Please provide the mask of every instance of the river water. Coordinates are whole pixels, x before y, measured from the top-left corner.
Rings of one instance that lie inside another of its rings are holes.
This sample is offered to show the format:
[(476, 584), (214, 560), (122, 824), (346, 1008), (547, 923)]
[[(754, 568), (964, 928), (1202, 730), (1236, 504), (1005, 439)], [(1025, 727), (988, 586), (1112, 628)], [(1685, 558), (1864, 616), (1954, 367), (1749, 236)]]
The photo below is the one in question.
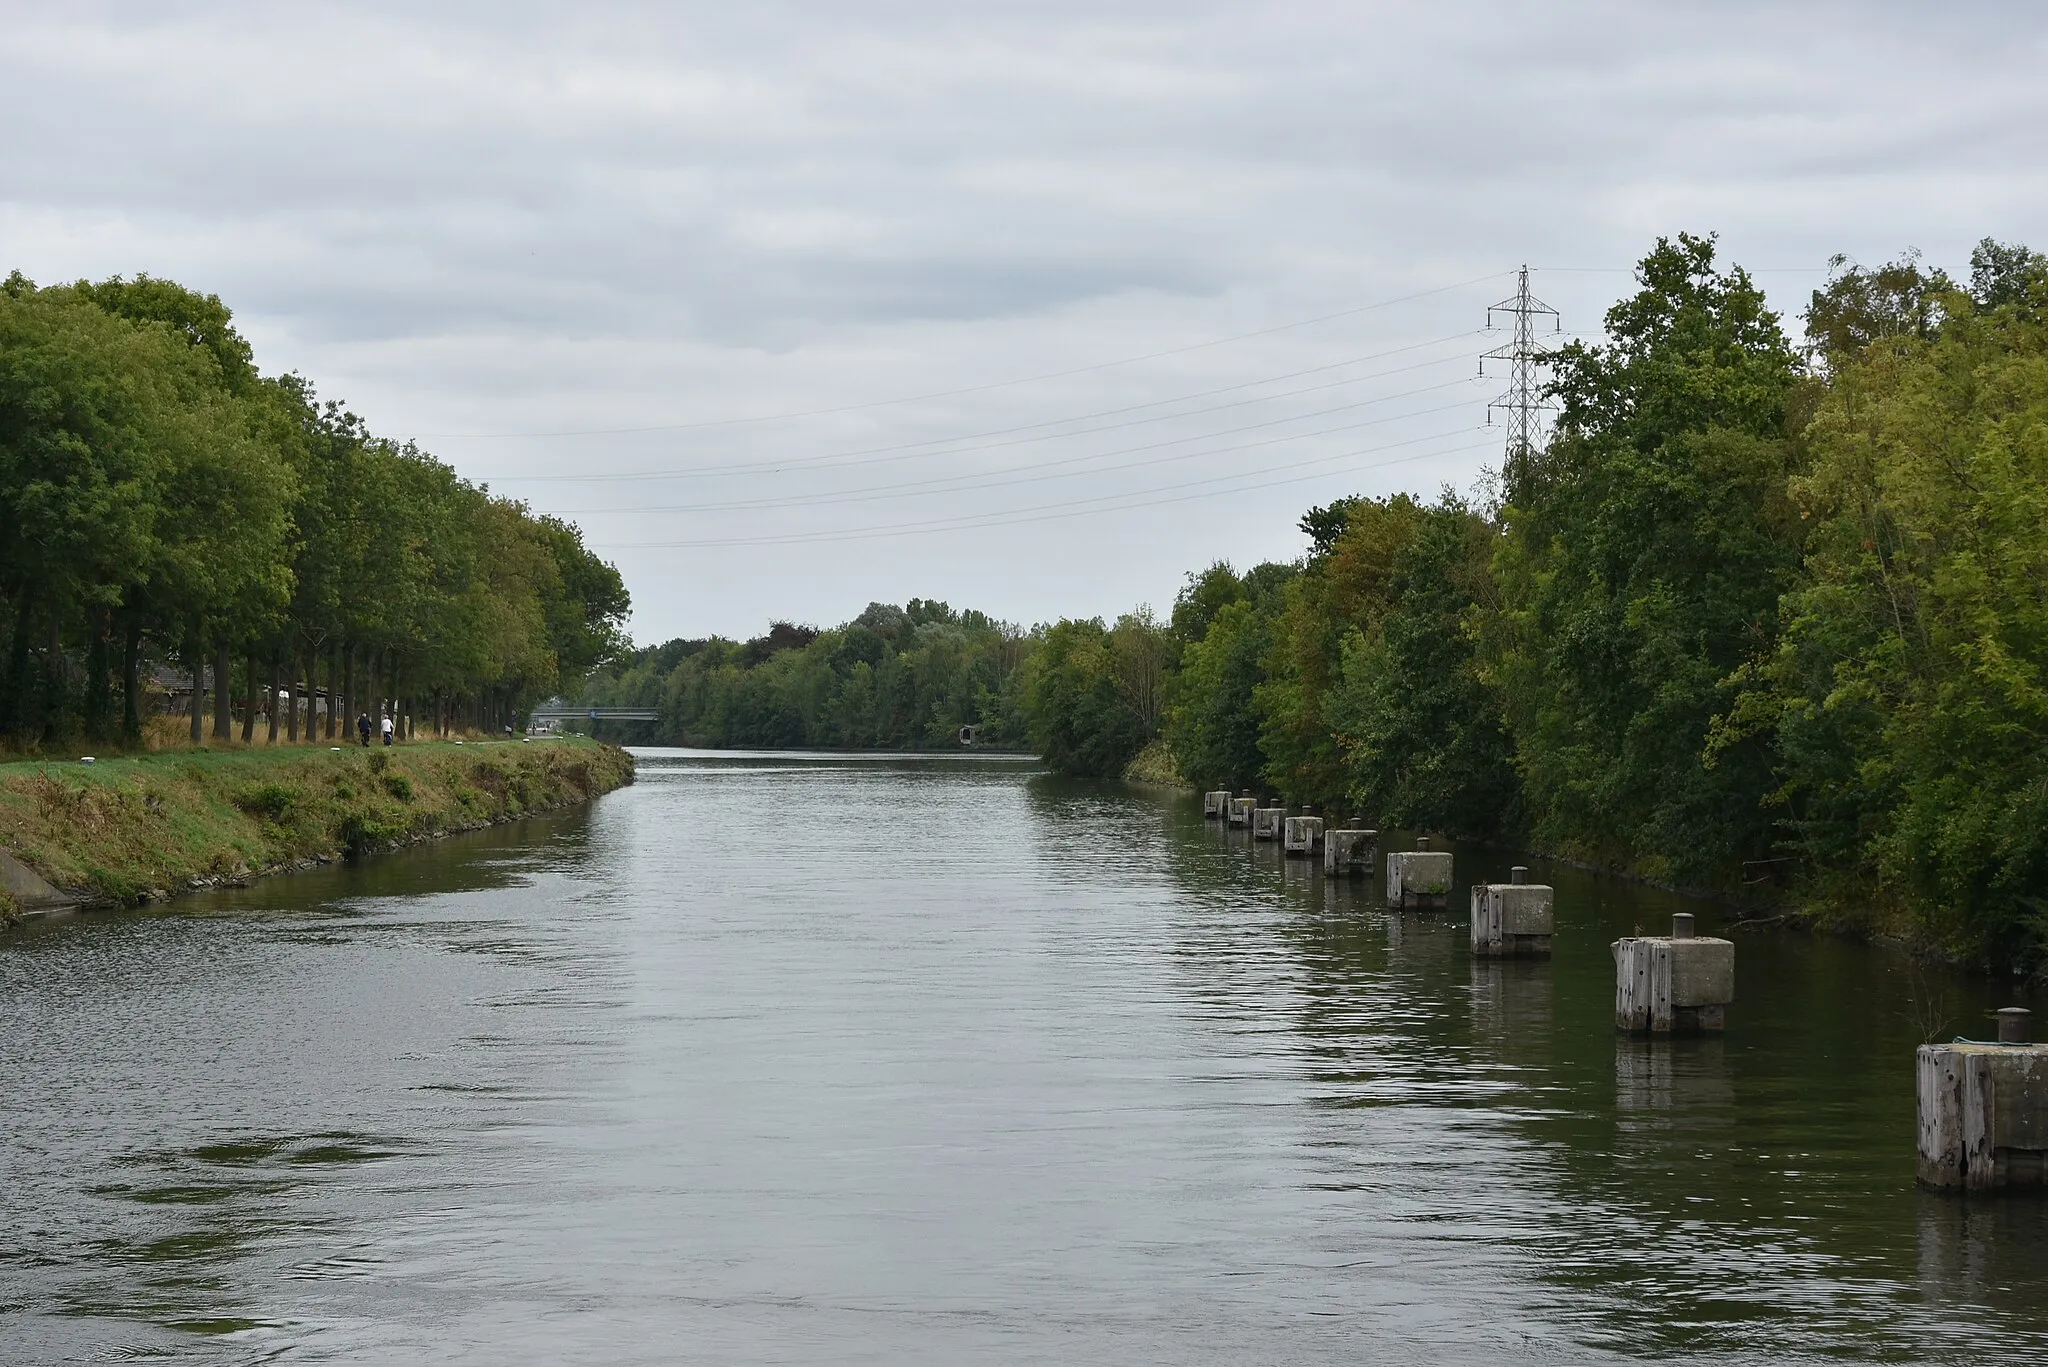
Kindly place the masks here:
[[(1195, 800), (1152, 790), (1062, 782), (1005, 758), (806, 757), (644, 751), (638, 783), (581, 811), (130, 915), (81, 917), (0, 937), (0, 1362), (691, 1363), (1213, 1363), (1838, 1360), (2048, 1362), (2048, 1202), (1944, 1199), (1914, 1190), (1911, 1048), (1930, 1032), (1984, 1034), (1982, 1013), (2017, 994), (1846, 943), (1743, 932), (1726, 1039), (1647, 1045), (1614, 1036), (1609, 940), (1703, 905), (1537, 863), (1559, 892), (1556, 958), (1501, 967), (1470, 958), (1461, 914), (1387, 915), (1370, 884), (1339, 883), (1203, 822)], [(1460, 847), (1458, 879), (1505, 878), (1508, 855)]]

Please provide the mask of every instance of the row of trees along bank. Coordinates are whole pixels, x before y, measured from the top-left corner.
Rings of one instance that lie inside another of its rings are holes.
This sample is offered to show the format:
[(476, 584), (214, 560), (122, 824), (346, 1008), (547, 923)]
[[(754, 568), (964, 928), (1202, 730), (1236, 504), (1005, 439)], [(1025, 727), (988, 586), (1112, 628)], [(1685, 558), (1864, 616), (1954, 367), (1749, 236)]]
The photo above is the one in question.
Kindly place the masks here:
[(1022, 667), (1038, 644), (1038, 634), (933, 600), (913, 599), (906, 605), (872, 604), (852, 621), (826, 631), (779, 621), (763, 636), (740, 643), (720, 638), (681, 640), (643, 649), (593, 676), (582, 698), (588, 705), (656, 708), (661, 718), (652, 723), (608, 723), (629, 739), (679, 745), (912, 749), (956, 746), (961, 727), (976, 726), (978, 743), (997, 748), (1022, 748), (1029, 742), (1022, 715)]
[(192, 741), (202, 739), (201, 690), (212, 666), (214, 737), (232, 733), (231, 698), (243, 697), (242, 740), (251, 740), (259, 712), (268, 712), (267, 740), (277, 740), (279, 690), (290, 690), (284, 738), (299, 740), (300, 699), (320, 687), (334, 700), (324, 728), (387, 699), (434, 728), (500, 728), (532, 697), (554, 692), (618, 650), (628, 598), (617, 571), (584, 548), (578, 529), (472, 486), (413, 446), (383, 440), (296, 375), (263, 376), (219, 299), (148, 277), (40, 288), (15, 272), (0, 287), (0, 742), (24, 750), (76, 741), (140, 740), (146, 673), (152, 660), (173, 663), (193, 679)]
[(1302, 518), (1311, 549), (1298, 563), (1192, 574), (1158, 640), (1165, 675), (1149, 695), (1132, 686), (1100, 622), (1064, 623), (1048, 632), (1024, 688), (1030, 729), (1048, 760), (1075, 773), (1113, 774), (1157, 733), (1192, 784), (1276, 791), (1290, 801), (1346, 805), (1384, 824), (1500, 839), (1718, 892), (1775, 890), (1825, 923), (1892, 933), (1992, 965), (2039, 969), (2048, 957), (2048, 259), (1987, 240), (1973, 254), (1967, 284), (1910, 258), (1873, 270), (1841, 262), (1805, 312), (1805, 345), (1793, 345), (1745, 272), (1719, 266), (1711, 239), (1659, 240), (1638, 268), (1638, 291), (1609, 310), (1602, 341), (1565, 346), (1552, 357), (1558, 423), (1547, 450), (1506, 468), (1486, 501), (1347, 498)]

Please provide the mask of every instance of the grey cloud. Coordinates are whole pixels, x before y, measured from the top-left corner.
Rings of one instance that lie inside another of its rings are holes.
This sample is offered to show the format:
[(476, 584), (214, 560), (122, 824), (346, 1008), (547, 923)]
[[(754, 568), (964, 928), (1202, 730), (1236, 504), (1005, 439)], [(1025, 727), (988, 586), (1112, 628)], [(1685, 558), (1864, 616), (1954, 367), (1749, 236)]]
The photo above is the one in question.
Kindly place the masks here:
[[(1532, 264), (1605, 269), (1544, 275), (1542, 289), (1577, 328), (1592, 328), (1654, 233), (1720, 230), (1731, 255), (1760, 267), (1817, 267), (1835, 250), (1877, 261), (1911, 244), (1953, 267), (1978, 236), (2039, 237), (2048, 195), (2035, 171), (2048, 110), (2048, 25), (2036, 5), (1467, 4), (1038, 3), (997, 8), (906, 2), (869, 5), (17, 6), (0, 49), (0, 262), (44, 279), (152, 270), (222, 293), (238, 310), (270, 369), (299, 368), (387, 430), (515, 433), (852, 408), (834, 417), (567, 441), (447, 441), (441, 453), (545, 506), (644, 503), (632, 484), (591, 499), (516, 477), (680, 459), (729, 463), (733, 497), (772, 496), (792, 484), (759, 468), (789, 454), (935, 438), (1236, 382), (1472, 327), (1503, 283), (1202, 351), (1185, 345)], [(624, 551), (646, 636), (856, 611), (870, 599), (931, 592), (1024, 620), (1165, 600), (1188, 565), (1293, 553), (1298, 508), (1345, 491), (1469, 483), (1485, 453), (1369, 467), (1156, 511), (987, 532), (752, 552)], [(725, 517), (733, 535), (859, 526), (863, 511)], [(1169, 358), (1018, 387), (985, 384), (1163, 351)], [(645, 540), (647, 518), (592, 516), (597, 542)], [(1789, 316), (1813, 277), (1766, 277)], [(1079, 477), (1031, 502), (1125, 486)], [(878, 408), (873, 401), (955, 389), (971, 394)], [(1347, 449), (1335, 439), (1287, 447), (1287, 459)], [(1246, 457), (1219, 457), (1185, 472), (1204, 479)], [(1436, 430), (1421, 418), (1390, 441)]]

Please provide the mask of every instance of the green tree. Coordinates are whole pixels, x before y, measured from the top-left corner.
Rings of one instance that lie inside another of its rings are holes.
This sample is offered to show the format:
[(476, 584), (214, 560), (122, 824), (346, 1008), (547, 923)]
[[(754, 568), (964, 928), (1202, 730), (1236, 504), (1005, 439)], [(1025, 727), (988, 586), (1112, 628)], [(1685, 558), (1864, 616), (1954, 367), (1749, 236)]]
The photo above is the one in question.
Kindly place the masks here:
[(1639, 292), (1610, 309), (1604, 343), (1567, 345), (1554, 359), (1561, 410), (1556, 438), (1506, 518), (1508, 533), (1495, 560), (1502, 607), (1484, 626), (1490, 646), (1486, 678), (1501, 689), (1536, 834), (1543, 843), (1587, 856), (1628, 861), (1653, 875), (1699, 882), (1725, 878), (1738, 861), (1768, 852), (1771, 826), (1763, 800), (1775, 785), (1768, 747), (1751, 741), (1704, 756), (1709, 727), (1735, 700), (1731, 676), (1747, 659), (1771, 648), (1777, 601), (1798, 568), (1800, 537), (1784, 491), (1798, 452), (1784, 431), (1802, 369), (1774, 314), (1741, 268), (1716, 269), (1712, 240), (1684, 236), (1659, 242), (1638, 268)]

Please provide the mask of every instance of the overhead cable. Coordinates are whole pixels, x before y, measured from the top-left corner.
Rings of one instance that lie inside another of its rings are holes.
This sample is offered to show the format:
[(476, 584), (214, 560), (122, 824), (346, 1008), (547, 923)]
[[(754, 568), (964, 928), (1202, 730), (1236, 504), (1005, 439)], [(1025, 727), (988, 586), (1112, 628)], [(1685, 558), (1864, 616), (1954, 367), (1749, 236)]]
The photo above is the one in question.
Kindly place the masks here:
[[(826, 466), (838, 468), (985, 451), (1186, 418), (1394, 376), (1470, 358), (1463, 354), (1233, 402), (1070, 431), (1046, 432), (1042, 429), (1152, 408), (1299, 377), (1483, 335), (1490, 329), (1477, 329), (1332, 364), (1162, 400), (975, 433), (828, 453), (754, 466), (738, 462), (716, 466), (606, 474), (552, 474), (500, 477), (492, 482), (599, 483), (722, 477), (734, 475), (777, 474)], [(972, 446), (952, 444), (1026, 432), (1038, 435)], [(945, 451), (920, 449), (947, 445)]]
[(1478, 378), (1467, 376), (1446, 383), (1354, 404), (1214, 433), (1207, 433), (1108, 452), (1067, 458), (1028, 467), (1041, 473), (991, 479), (986, 474), (1010, 474), (1004, 471), (950, 476), (791, 498), (768, 498), (682, 505), (616, 507), (562, 510), (560, 516), (576, 517), (620, 513), (694, 513), (781, 509), (943, 493), (952, 494), (1087, 475), (1092, 476), (1256, 449), (1457, 410), (1468, 406), (1462, 402), (1200, 451), (1178, 453), (1084, 471), (1044, 472), (1052, 468), (1219, 437), (1455, 387), (1475, 385)]
[(1464, 281), (1299, 320), (1153, 352), (1056, 371), (923, 394), (832, 407), (683, 423), (525, 432), (463, 433), (414, 433), (414, 440), (439, 439), (485, 440), (572, 437), (706, 429), (854, 412), (978, 393), (1101, 371), (1206, 349), (1353, 316), (1477, 285), (1509, 275), (1511, 271), (1495, 271)]
[[(928, 532), (962, 530), (1036, 522), (1094, 512), (1122, 511), (1161, 505), (1326, 477), (1331, 471), (1278, 480), (1269, 477), (1273, 470), (1301, 469), (1485, 429), (1482, 425), (1398, 442), (1189, 483), (1163, 486), (1167, 490), (1214, 484), (1228, 480), (1252, 480), (1251, 484), (1090, 509), (1085, 506), (1162, 491), (1144, 490), (1065, 501), (988, 514), (973, 515), (835, 532), (778, 534), (769, 536), (694, 540), (596, 543), (593, 548), (607, 550), (700, 548), (751, 545), (801, 544), (871, 539)], [(1367, 470), (1492, 447), (1493, 441), (1442, 451), (1429, 451), (1358, 467)]]

